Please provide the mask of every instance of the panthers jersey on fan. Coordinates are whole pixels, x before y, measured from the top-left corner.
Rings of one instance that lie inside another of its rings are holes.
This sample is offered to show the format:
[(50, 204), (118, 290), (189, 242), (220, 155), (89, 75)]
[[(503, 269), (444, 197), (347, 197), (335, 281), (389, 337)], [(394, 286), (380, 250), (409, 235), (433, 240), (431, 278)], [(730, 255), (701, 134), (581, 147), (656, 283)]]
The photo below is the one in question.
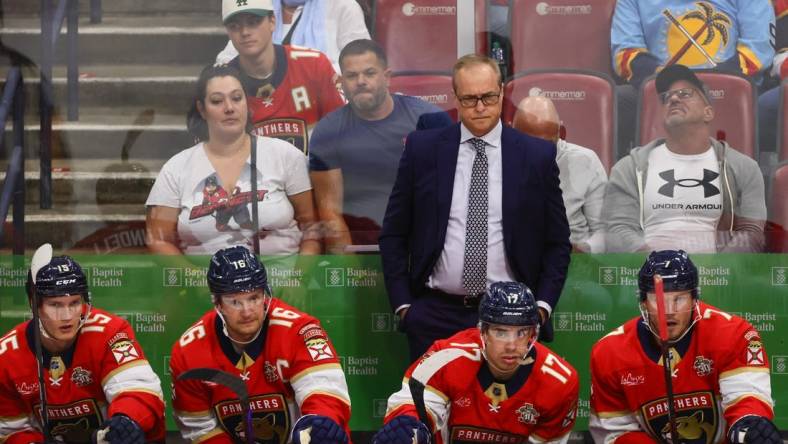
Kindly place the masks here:
[(575, 420), (578, 396), (578, 376), (573, 367), (546, 347), (538, 343), (531, 349), (526, 361), (509, 381), (502, 383), (496, 382), (485, 363), (481, 350), (481, 338), (478, 328), (470, 328), (444, 340), (436, 341), (421, 360), (411, 365), (406, 373), (401, 389), (389, 397), (385, 423), (400, 415), (418, 416), (411, 395), (408, 380), (418, 365), (429, 362), (432, 355), (439, 350), (455, 348), (467, 351), (462, 356), (445, 364), (430, 380), (424, 393), (425, 405), (440, 432), (436, 434), (438, 443), (477, 443), (481, 442), (526, 443), (529, 437), (537, 442), (566, 443)]
[(223, 325), (215, 310), (210, 311), (184, 333), (173, 348), (170, 364), (174, 383), (173, 400), (175, 419), (184, 437), (192, 442), (217, 443), (246, 442), (241, 405), (236, 395), (225, 387), (214, 383), (193, 380), (179, 381), (178, 377), (186, 370), (194, 368), (215, 368), (240, 377), (247, 385), (253, 421), (254, 438), (256, 443), (283, 444), (287, 442), (293, 425), (302, 414), (315, 414), (327, 416), (345, 428), (349, 435), (350, 400), (347, 385), (335, 351), (318, 320), (274, 298), (271, 303), (261, 334), (239, 354), (223, 332)]
[[(685, 336), (672, 347), (672, 379), (677, 427), (682, 442), (688, 444), (710, 444), (724, 441), (729, 425), (746, 415), (758, 415), (772, 420), (773, 416), (768, 360), (758, 332), (746, 321), (701, 302), (699, 306), (700, 319)], [(634, 318), (598, 341), (592, 350), (591, 361), (592, 386), (590, 428), (596, 442), (611, 442), (615, 439), (631, 442), (666, 442), (670, 432), (664, 375), (659, 348), (640, 318)]]
[(338, 86), (338, 77), (327, 57), (319, 51), (311, 49), (284, 45), (274, 45), (275, 61), (274, 71), (269, 78), (260, 80), (247, 75), (241, 70), (238, 56), (229, 63), (242, 71), (241, 77), (254, 127), (254, 134), (278, 138), (293, 144), (306, 154), (308, 153), (308, 139), (312, 128), (322, 117), (345, 103)]
[[(150, 367), (129, 325), (125, 320), (100, 309), (93, 308), (71, 349), (58, 356), (44, 352), (47, 409), (51, 433), (55, 440), (71, 443), (90, 443), (92, 431), (100, 429), (105, 420), (116, 414), (123, 414), (131, 418), (145, 431), (147, 441), (163, 441), (165, 430), (163, 397), (159, 378)], [(9, 444), (27, 444), (31, 442), (44, 442), (41, 431), (39, 382), (35, 355), (33, 351), (33, 324), (29, 320), (17, 326), (0, 339), (0, 441)]]

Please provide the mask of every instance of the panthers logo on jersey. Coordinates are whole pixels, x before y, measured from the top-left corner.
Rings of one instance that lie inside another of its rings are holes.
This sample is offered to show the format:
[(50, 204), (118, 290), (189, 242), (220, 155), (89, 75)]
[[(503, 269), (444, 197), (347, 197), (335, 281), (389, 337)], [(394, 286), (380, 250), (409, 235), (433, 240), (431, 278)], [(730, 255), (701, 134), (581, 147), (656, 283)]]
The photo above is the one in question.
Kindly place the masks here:
[[(676, 415), (676, 424), (677, 432), (682, 443), (691, 444), (711, 444), (715, 442), (715, 436), (718, 428), (719, 416), (717, 404), (714, 396), (710, 391), (676, 394), (674, 398), (674, 407)], [(642, 405), (641, 411), (649, 432), (654, 437), (658, 437), (661, 442), (670, 442), (670, 425), (668, 419), (668, 404), (666, 398), (660, 398)]]

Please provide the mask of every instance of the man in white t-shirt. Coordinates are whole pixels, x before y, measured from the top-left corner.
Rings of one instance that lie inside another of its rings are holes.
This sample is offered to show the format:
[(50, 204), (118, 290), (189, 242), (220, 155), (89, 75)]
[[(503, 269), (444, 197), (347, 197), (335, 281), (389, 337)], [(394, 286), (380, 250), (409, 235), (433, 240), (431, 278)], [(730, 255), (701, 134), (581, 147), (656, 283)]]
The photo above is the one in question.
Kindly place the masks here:
[(630, 154), (616, 163), (611, 173), (604, 200), (603, 218), (607, 225), (607, 251), (612, 252), (683, 249), (689, 252), (710, 253), (721, 251), (758, 252), (763, 248), (763, 230), (766, 213), (763, 178), (756, 162), (722, 142), (711, 138), (710, 122), (714, 119), (714, 110), (710, 103), (705, 86), (688, 67), (676, 64), (663, 69), (656, 78), (656, 89), (663, 106), (663, 122), (667, 137), (633, 149)]

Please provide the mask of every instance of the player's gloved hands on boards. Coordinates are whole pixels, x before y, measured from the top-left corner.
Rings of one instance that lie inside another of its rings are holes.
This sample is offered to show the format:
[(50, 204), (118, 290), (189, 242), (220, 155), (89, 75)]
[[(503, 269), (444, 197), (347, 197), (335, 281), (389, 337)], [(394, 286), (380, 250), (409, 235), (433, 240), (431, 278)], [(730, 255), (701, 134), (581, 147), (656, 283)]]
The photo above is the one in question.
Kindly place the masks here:
[(301, 417), (296, 423), (293, 428), (292, 439), (293, 444), (326, 444), (337, 443), (344, 444), (348, 442), (348, 437), (344, 429), (338, 424), (330, 418), (321, 415), (309, 414)]
[(104, 424), (104, 428), (94, 433), (93, 439), (93, 443), (100, 444), (108, 443), (111, 444), (145, 444), (145, 438), (144, 432), (136, 422), (127, 416), (121, 414), (117, 414)]
[(403, 415), (394, 418), (386, 424), (377, 432), (373, 438), (373, 444), (410, 444), (414, 443), (414, 433), (416, 438), (415, 444), (429, 444), (431, 436), (429, 429), (424, 423), (411, 416)]
[(728, 435), (729, 441), (733, 444), (780, 444), (783, 442), (779, 432), (775, 425), (770, 421), (763, 417), (754, 415), (746, 416), (735, 422), (729, 431)]

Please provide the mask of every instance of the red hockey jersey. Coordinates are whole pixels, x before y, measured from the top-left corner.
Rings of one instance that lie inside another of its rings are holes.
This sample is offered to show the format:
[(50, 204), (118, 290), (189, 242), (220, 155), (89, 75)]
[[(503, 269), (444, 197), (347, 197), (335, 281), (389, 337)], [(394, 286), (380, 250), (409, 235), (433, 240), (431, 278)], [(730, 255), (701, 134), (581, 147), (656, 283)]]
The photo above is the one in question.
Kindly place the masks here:
[[(274, 71), (269, 79), (261, 80), (250, 77), (242, 73), (243, 86), (246, 94), (255, 134), (282, 139), (294, 145), (307, 154), (309, 135), (313, 126), (324, 116), (344, 104), (344, 99), (340, 92), (338, 77), (329, 60), (324, 54), (316, 50), (285, 45), (274, 45), (276, 62)], [(229, 63), (240, 69), (239, 59), (237, 57)]]
[[(689, 444), (707, 444), (725, 442), (728, 426), (745, 415), (757, 415), (772, 419), (773, 415), (768, 360), (758, 332), (745, 320), (721, 311), (707, 304), (699, 303), (700, 319), (686, 336), (673, 346), (672, 379), (677, 427), (682, 442)], [(597, 443), (644, 443), (667, 442), (670, 428), (668, 423), (666, 391), (659, 349), (640, 318), (634, 318), (601, 339), (593, 347), (591, 358), (592, 383), (590, 429)]]
[(224, 386), (196, 380), (179, 381), (178, 377), (186, 370), (201, 367), (219, 369), (242, 378), (247, 384), (255, 440), (259, 443), (282, 444), (287, 443), (293, 425), (302, 414), (314, 414), (327, 416), (345, 428), (349, 436), (350, 400), (346, 381), (335, 350), (318, 320), (274, 298), (271, 304), (263, 330), (254, 342), (246, 346), (243, 356), (235, 351), (230, 341), (223, 333), (221, 320), (212, 309), (182, 335), (173, 348), (170, 364), (174, 383), (173, 400), (175, 419), (185, 439), (201, 443), (219, 443), (246, 442), (241, 405), (236, 395)]
[[(136, 421), (145, 432), (147, 440), (163, 442), (165, 430), (163, 397), (159, 378), (150, 367), (128, 323), (123, 319), (102, 310), (94, 308), (79, 333), (77, 340), (71, 349), (50, 361), (48, 353), (44, 353), (47, 408), (51, 433), (55, 439), (70, 443), (90, 443), (92, 431), (101, 428), (104, 421), (115, 414), (124, 414)], [(44, 442), (41, 430), (39, 387), (36, 359), (33, 350), (33, 328), (31, 322), (27, 321), (17, 326), (0, 339), (0, 441), (9, 444), (27, 444), (31, 442)]]
[(578, 377), (573, 367), (546, 347), (538, 343), (532, 349), (526, 361), (507, 383), (496, 383), (489, 371), (481, 352), (481, 338), (478, 328), (470, 328), (444, 340), (436, 341), (421, 360), (411, 365), (404, 378), (401, 390), (389, 397), (385, 423), (396, 416), (405, 414), (417, 417), (408, 382), (411, 375), (419, 365), (429, 365), (431, 357), (435, 360), (437, 351), (452, 348), (464, 350), (464, 355), (443, 365), (428, 382), (424, 395), (425, 405), (439, 433), (435, 433), (438, 443), (501, 443), (512, 444), (529, 442), (529, 437), (539, 442), (566, 443), (575, 420), (578, 396)]

